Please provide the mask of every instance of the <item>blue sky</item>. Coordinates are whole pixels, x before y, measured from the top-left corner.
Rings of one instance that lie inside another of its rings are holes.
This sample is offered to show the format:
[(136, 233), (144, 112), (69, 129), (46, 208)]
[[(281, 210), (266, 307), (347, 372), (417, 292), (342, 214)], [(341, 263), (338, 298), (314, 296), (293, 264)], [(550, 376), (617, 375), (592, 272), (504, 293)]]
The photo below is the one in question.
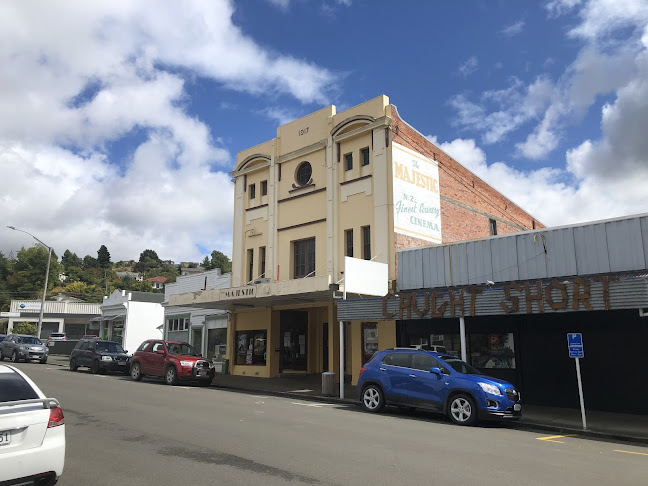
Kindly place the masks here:
[[(147, 247), (174, 261), (199, 261), (214, 248), (231, 256), (233, 195), (230, 175), (237, 152), (274, 137), (277, 126), (333, 103), (339, 111), (385, 93), (397, 107), (401, 117), (460, 162), (546, 224), (553, 226), (648, 212), (648, 4), (643, 0), (450, 1), (316, 0), (165, 1), (139, 0), (107, 2), (14, 0), (0, 3), (0, 106), (4, 115), (0, 121), (0, 221), (32, 232), (61, 254), (66, 250), (93, 255), (105, 243), (114, 260), (135, 259)], [(0, 251), (6, 254), (33, 243), (26, 235), (1, 228)]]

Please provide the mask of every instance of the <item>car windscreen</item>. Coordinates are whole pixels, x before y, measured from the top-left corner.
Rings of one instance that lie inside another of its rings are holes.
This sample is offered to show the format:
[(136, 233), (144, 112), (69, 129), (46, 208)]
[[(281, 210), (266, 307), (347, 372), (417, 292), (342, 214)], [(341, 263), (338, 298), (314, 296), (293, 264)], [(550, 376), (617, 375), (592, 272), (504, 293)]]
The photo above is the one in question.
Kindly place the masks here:
[(446, 355), (441, 355), (440, 358), (441, 359), (456, 371), (460, 373), (467, 374), (482, 375), (479, 371), (470, 365), (466, 363), (460, 359), (452, 356)]
[(115, 342), (100, 342), (102, 341), (96, 343), (95, 349), (97, 352), (116, 353), (125, 353), (121, 345)]
[(171, 354), (186, 355), (195, 356), (199, 356), (199, 353), (190, 345), (186, 343), (167, 343), (166, 345), (169, 353)]
[(4, 402), (21, 400), (36, 399), (40, 398), (36, 392), (24, 378), (13, 370), (10, 370), (6, 372), (0, 372), (0, 402)]
[(29, 336), (18, 336), (15, 341), (20, 344), (35, 344), (40, 345), (42, 344), (41, 340), (35, 337)]

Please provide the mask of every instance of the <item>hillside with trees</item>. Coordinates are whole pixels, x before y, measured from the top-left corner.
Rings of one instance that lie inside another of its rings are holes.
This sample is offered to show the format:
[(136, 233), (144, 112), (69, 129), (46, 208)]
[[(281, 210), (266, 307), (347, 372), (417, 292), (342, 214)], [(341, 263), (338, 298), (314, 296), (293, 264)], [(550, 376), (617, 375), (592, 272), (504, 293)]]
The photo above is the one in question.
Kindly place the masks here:
[[(147, 279), (155, 277), (167, 277), (166, 283), (174, 283), (181, 271), (181, 266), (168, 261), (162, 261), (154, 250), (146, 249), (141, 252), (138, 260), (112, 262), (110, 253), (106, 245), (101, 245), (96, 256), (86, 255), (82, 258), (67, 248), (60, 258), (52, 251), (46, 299), (50, 300), (55, 295), (62, 294), (88, 302), (101, 303), (104, 297), (117, 289), (160, 293), (164, 290), (154, 290)], [(28, 248), (22, 248), (16, 255), (10, 254), (6, 256), (0, 251), (0, 311), (9, 311), (10, 300), (35, 300), (41, 298), (44, 282), (48, 253), (47, 249), (39, 245)], [(206, 256), (201, 264), (207, 271), (219, 267), (224, 274), (231, 271), (231, 262), (227, 256), (218, 251), (213, 251), (210, 256)], [(187, 264), (193, 267), (197, 264)]]

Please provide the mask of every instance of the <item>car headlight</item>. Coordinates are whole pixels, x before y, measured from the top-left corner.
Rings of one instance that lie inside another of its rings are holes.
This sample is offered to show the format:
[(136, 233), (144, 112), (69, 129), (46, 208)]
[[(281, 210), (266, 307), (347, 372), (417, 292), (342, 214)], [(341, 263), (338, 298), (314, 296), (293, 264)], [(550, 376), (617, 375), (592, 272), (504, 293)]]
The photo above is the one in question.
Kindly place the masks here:
[(110, 356), (102, 356), (102, 361), (111, 361), (114, 359)]
[(193, 367), (194, 363), (193, 361), (180, 361), (181, 366), (186, 367)]
[(501, 395), (501, 391), (500, 390), (497, 386), (490, 384), (479, 382), (478, 383), (478, 384), (482, 389), (484, 392), (489, 393), (495, 395)]
[(29, 346), (20, 345), (19, 348), (21, 351), (25, 351), (29, 350)]

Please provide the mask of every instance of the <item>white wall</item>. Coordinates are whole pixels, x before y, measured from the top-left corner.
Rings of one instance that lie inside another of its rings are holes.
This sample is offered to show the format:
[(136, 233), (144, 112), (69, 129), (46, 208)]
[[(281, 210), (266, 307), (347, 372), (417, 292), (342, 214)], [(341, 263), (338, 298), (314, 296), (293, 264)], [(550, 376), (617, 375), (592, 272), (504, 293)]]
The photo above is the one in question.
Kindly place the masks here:
[(129, 301), (127, 305), (127, 314), (126, 321), (124, 326), (123, 347), (131, 353), (135, 352), (141, 343), (148, 339), (163, 339), (162, 329), (156, 329), (164, 324), (164, 310), (161, 304), (157, 303), (139, 302)]

